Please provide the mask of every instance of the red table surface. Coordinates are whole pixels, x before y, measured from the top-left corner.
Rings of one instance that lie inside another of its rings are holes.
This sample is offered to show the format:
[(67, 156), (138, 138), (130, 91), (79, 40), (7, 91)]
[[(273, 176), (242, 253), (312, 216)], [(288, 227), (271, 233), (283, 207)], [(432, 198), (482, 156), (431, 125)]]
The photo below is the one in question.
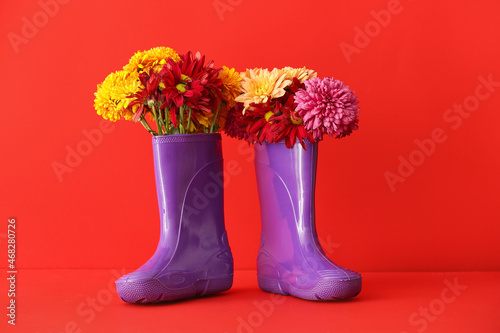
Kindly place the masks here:
[(257, 285), (256, 272), (252, 270), (236, 271), (233, 288), (227, 292), (208, 297), (153, 305), (134, 305), (125, 303), (119, 299), (113, 285), (116, 276), (130, 270), (117, 269), (102, 269), (98, 270), (23, 270), (18, 273), (16, 323), (15, 328), (8, 324), (5, 316), (0, 325), (2, 332), (34, 332), (47, 333), (80, 332), (234, 332), (242, 333), (259, 332), (320, 332), (343, 333), (441, 333), (445, 332), (464, 333), (500, 333), (500, 272), (392, 273), (367, 272), (363, 274), (363, 290), (359, 296), (349, 301), (337, 302), (315, 302), (261, 292)]

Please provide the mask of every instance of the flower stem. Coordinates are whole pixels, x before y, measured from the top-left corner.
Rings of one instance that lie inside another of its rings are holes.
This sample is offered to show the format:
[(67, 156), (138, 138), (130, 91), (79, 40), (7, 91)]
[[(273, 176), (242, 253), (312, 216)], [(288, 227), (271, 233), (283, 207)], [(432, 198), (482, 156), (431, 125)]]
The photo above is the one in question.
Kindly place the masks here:
[[(223, 112), (219, 112), (218, 116), (217, 117), (216, 122), (219, 126), (220, 124), (220, 120), (222, 113)], [(222, 103), (221, 101), (221, 106), (222, 104), (221, 108), (224, 107), (228, 106), (227, 105), (224, 101)]]
[(187, 127), (187, 131), (189, 134), (191, 119), (192, 110), (190, 107), (189, 109), (189, 113)]
[(144, 117), (145, 116), (141, 116), (140, 121), (141, 123), (150, 134), (152, 134), (152, 136), (156, 136), (156, 134), (151, 128)]
[(163, 130), (163, 133), (167, 133), (166, 131), (166, 127), (163, 122), (163, 119), (161, 115), (161, 111), (162, 110), (158, 109), (158, 117), (160, 126), (162, 129), (165, 128), (165, 130)]
[(210, 132), (208, 133), (213, 133), (213, 129), (217, 118), (219, 114), (219, 112), (221, 108), (221, 103), (219, 103), (216, 113), (213, 118), (212, 121), (210, 129)]
[(170, 128), (169, 124), (168, 115), (170, 109), (169, 107), (164, 109), (165, 115), (165, 124), (166, 134), (170, 134)]
[(158, 133), (158, 135), (162, 135), (162, 128), (159, 122), (158, 116), (156, 112), (155, 106), (153, 105), (152, 104), (151, 109), (152, 109), (156, 124)]
[(184, 114), (184, 105), (183, 105), (178, 109), (180, 109), (179, 114), (180, 115), (179, 124), (180, 133), (183, 134), (185, 134), (184, 125), (183, 112)]

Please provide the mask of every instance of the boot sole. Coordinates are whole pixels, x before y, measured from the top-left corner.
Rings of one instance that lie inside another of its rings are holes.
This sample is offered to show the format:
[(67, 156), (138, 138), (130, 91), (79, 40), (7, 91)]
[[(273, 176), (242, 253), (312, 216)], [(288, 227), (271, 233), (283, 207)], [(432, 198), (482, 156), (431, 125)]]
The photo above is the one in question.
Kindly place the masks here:
[(327, 301), (342, 300), (354, 297), (360, 293), (362, 284), (362, 278), (347, 279), (345, 280), (323, 278), (318, 281), (312, 288), (306, 289), (301, 289), (294, 286), (286, 280), (280, 279), (267, 278), (262, 276), (258, 276), (258, 285), (263, 291), (276, 294), (290, 296), (308, 300), (321, 301)]
[(226, 291), (230, 289), (233, 283), (233, 274), (223, 277), (199, 280), (187, 287), (179, 288), (169, 288), (165, 286), (157, 279), (153, 279), (145, 281), (140, 281), (116, 283), (118, 294), (122, 300), (128, 303), (136, 303), (140, 304), (151, 303), (156, 303), (166, 301), (170, 301), (187, 298), (199, 297), (215, 293)]

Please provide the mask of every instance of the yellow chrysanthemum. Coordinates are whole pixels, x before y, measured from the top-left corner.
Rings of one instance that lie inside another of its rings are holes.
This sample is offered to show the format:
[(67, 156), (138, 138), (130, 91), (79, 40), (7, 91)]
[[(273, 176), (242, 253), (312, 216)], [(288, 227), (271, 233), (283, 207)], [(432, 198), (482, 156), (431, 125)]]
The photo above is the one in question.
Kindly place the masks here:
[(176, 62), (180, 61), (179, 55), (172, 49), (168, 47), (157, 47), (149, 50), (141, 51), (136, 52), (130, 59), (128, 64), (123, 67), (123, 70), (129, 73), (146, 71), (150, 68), (154, 69), (158, 73), (166, 62), (168, 58), (172, 58)]
[(205, 111), (199, 110), (200, 111), (196, 112), (196, 116), (195, 116), (200, 125), (210, 128), (212, 119), (214, 115), (215, 114), (211, 113)]
[(223, 69), (219, 76), (222, 81), (224, 88), (222, 92), (228, 108), (234, 107), (235, 103), (235, 99), (241, 92), (241, 80), (240, 74), (233, 68), (229, 68), (223, 65)]
[(224, 108), (223, 110), (222, 108), (220, 115), (219, 114), (219, 119), (218, 124), (219, 128), (224, 128), (226, 122), (227, 116), (229, 112), (229, 108)]
[(300, 83), (301, 83), (306, 80), (310, 79), (314, 77), (317, 77), (317, 72), (313, 71), (315, 70), (306, 69), (306, 67), (300, 68), (299, 68), (286, 67), (281, 70), (286, 74), (287, 79), (293, 80), (293, 78), (295, 78), (299, 79)]
[(236, 97), (235, 101), (244, 103), (245, 109), (249, 107), (250, 103), (266, 103), (269, 99), (278, 98), (285, 94), (285, 88), (293, 82), (289, 79), (287, 79), (287, 74), (280, 70), (275, 68), (271, 72), (267, 69), (262, 69), (252, 69), (240, 74), (242, 81), (242, 94)]
[[(139, 76), (137, 72), (133, 73), (128, 73), (124, 71), (118, 71), (108, 75), (104, 81), (97, 85), (97, 90), (95, 94), (94, 106), (98, 114), (104, 118), (113, 121), (119, 120), (122, 116), (127, 120), (133, 119), (133, 112), (127, 110), (128, 105), (131, 101), (131, 99), (126, 97), (137, 92), (140, 86)], [(133, 107), (137, 109), (138, 105)]]

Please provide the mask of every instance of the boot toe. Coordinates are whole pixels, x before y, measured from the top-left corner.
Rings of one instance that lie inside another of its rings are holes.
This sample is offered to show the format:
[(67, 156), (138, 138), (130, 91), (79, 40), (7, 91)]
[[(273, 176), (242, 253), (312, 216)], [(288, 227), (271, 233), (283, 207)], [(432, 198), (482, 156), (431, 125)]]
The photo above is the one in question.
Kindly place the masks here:
[(336, 279), (331, 279), (325, 278), (320, 280), (313, 288), (303, 295), (305, 299), (314, 300), (324, 301), (333, 300), (342, 300), (354, 297), (358, 295), (361, 291), (362, 283), (362, 277), (358, 273), (358, 276), (347, 279), (342, 280)]
[(133, 276), (124, 276), (116, 281), (117, 292), (120, 298), (127, 303), (153, 303), (161, 301), (165, 299), (165, 288), (158, 280), (152, 279), (139, 279)]

